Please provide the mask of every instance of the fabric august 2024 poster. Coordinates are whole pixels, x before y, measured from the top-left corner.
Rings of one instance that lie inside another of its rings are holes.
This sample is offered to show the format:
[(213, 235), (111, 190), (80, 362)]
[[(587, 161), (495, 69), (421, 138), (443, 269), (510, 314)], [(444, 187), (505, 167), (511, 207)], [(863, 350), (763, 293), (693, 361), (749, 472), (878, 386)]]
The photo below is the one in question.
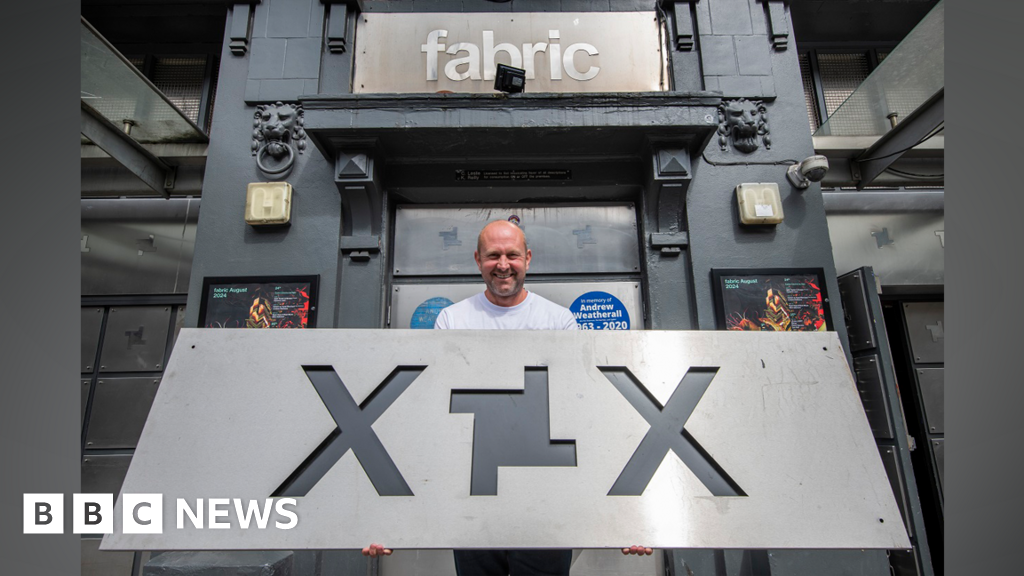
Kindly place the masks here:
[(815, 274), (777, 275), (751, 275), (723, 276), (720, 281), (726, 328), (732, 330), (782, 331), (826, 331), (827, 325), (819, 277)]

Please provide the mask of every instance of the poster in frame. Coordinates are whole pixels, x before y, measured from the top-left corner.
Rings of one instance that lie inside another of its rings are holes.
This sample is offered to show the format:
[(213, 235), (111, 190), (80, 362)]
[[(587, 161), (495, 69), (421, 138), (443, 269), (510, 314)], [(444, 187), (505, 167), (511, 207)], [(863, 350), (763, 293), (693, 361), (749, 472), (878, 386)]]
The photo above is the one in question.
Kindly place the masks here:
[(312, 328), (316, 327), (317, 295), (319, 275), (303, 275), (299, 276), (250, 276), (204, 277), (199, 314), (199, 328)]
[(820, 331), (833, 330), (823, 268), (718, 268), (712, 270), (712, 282), (715, 299), (717, 328), (725, 330), (780, 331)]

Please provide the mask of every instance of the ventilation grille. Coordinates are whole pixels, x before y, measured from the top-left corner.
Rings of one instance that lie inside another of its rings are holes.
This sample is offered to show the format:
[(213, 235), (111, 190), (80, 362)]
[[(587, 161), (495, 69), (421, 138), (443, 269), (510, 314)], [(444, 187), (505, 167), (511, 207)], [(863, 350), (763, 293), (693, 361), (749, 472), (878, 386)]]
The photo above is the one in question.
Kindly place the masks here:
[(813, 76), (810, 61), (810, 55), (802, 52), (799, 56), (799, 62), (807, 111), (811, 132), (814, 133), (820, 125), (820, 118), (818, 117), (814, 87), (813, 82)]
[(191, 120), (198, 124), (206, 66), (206, 56), (195, 56), (191, 57), (159, 57), (155, 58), (151, 79), (154, 85), (180, 110)]

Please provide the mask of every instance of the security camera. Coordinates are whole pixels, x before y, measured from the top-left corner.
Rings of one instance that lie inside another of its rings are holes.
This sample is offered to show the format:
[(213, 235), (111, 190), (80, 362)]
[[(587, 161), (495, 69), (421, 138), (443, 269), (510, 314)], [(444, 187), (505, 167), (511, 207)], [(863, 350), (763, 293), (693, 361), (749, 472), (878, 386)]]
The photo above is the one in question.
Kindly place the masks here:
[(794, 187), (802, 190), (808, 188), (811, 182), (820, 182), (825, 176), (829, 168), (829, 164), (827, 158), (822, 155), (814, 155), (805, 159), (800, 163), (791, 165), (787, 170), (787, 177)]

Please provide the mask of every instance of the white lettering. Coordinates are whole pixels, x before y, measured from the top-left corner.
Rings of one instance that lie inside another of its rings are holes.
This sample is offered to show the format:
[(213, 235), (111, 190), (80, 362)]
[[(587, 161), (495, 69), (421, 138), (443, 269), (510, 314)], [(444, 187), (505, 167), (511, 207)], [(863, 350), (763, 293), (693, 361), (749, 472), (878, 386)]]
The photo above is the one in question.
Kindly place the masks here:
[(273, 506), (270, 499), (264, 500), (265, 509), (261, 512), (258, 501), (254, 500), (249, 500), (247, 509), (243, 512), (242, 503), (239, 498), (233, 499), (237, 518), (242, 529), (248, 529), (252, 517), (255, 517), (257, 527), (261, 529), (266, 529), (270, 514)]
[(585, 81), (592, 79), (598, 74), (600, 68), (596, 66), (592, 66), (585, 72), (579, 72), (575, 66), (574, 57), (576, 52), (581, 51), (586, 51), (590, 56), (594, 56), (598, 55), (598, 50), (590, 44), (584, 43), (576, 43), (567, 47), (563, 59), (563, 64), (567, 75), (574, 80)]
[(194, 513), (185, 499), (179, 498), (176, 501), (176, 527), (183, 530), (184, 524), (184, 516), (187, 515), (195, 528), (203, 529), (203, 499), (200, 498), (196, 500), (196, 509)]
[(218, 506), (226, 506), (231, 502), (226, 498), (211, 498), (207, 500), (209, 505), (208, 514), (208, 524), (210, 529), (223, 529), (230, 528), (230, 522), (220, 522), (216, 519), (229, 516), (229, 510), (225, 509), (224, 510), (218, 509)]
[(446, 38), (448, 33), (447, 30), (435, 30), (428, 33), (427, 39), (427, 43), (421, 46), (421, 51), (427, 54), (426, 77), (426, 81), (438, 81), (438, 52), (445, 51), (445, 45), (439, 43), (439, 38)]
[(298, 519), (294, 511), (288, 510), (283, 507), (286, 505), (296, 506), (297, 502), (294, 498), (283, 498), (276, 501), (275, 505), (275, 509), (278, 515), (291, 519), (287, 522), (283, 523), (279, 521), (275, 521), (275, 526), (280, 529), (292, 529), (297, 525)]
[(561, 67), (561, 46), (554, 41), (560, 40), (560, 34), (559, 30), (549, 30), (550, 49), (549, 56), (549, 64), (551, 80), (562, 80)]
[(536, 43), (523, 43), (523, 61), (526, 79), (531, 80), (535, 79), (535, 58), (536, 54), (546, 52), (548, 45), (546, 42), (540, 42)]
[(489, 30), (483, 31), (484, 81), (492, 81), (495, 79), (496, 67), (496, 54), (503, 51), (509, 54), (510, 62), (511, 67), (522, 68), (522, 56), (515, 45), (508, 43), (502, 43), (494, 46), (494, 32)]
[[(479, 49), (475, 44), (469, 43), (462, 42), (451, 45), (446, 52), (453, 55), (461, 51), (467, 52), (467, 56), (460, 58), (455, 58), (446, 63), (444, 70), (446, 77), (454, 81), (459, 81), (468, 78), (475, 80), (481, 80), (479, 65)], [(465, 72), (458, 72), (457, 67), (466, 63), (469, 66)]]

